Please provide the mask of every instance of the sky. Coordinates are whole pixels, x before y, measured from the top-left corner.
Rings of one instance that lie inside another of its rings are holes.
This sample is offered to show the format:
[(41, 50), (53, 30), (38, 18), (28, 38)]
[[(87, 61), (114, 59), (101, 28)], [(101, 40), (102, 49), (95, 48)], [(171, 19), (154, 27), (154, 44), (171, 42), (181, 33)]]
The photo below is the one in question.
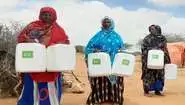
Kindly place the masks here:
[(56, 9), (58, 18), (57, 21), (65, 30), (72, 44), (77, 45), (86, 45), (89, 40), (94, 35), (101, 30), (101, 19), (107, 16), (111, 17), (115, 23), (115, 31), (119, 33), (124, 41), (125, 42), (133, 44), (136, 44), (138, 40), (144, 38), (148, 33), (148, 26), (152, 24), (156, 24), (161, 26), (163, 33), (168, 33), (185, 34), (185, 13), (183, 13), (185, 10), (185, 0), (3, 0), (0, 4), (0, 23), (5, 24), (9, 24), (10, 21), (17, 21), (26, 25), (32, 21), (37, 20), (38, 18), (40, 8), (46, 6), (50, 6)]

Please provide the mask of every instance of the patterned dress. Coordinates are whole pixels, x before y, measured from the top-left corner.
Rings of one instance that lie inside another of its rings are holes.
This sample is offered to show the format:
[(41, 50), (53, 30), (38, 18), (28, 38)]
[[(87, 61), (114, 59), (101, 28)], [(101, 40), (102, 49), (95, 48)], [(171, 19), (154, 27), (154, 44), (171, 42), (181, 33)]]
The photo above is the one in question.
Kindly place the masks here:
[[(123, 77), (119, 77), (112, 75), (111, 76), (97, 77), (89, 77), (89, 81), (91, 86), (91, 93), (88, 98), (87, 103), (87, 105), (91, 105), (98, 104), (106, 102), (116, 103), (120, 105), (124, 104), (123, 103), (123, 99), (124, 85)], [(111, 63), (113, 64), (114, 58), (116, 53), (118, 53), (118, 50), (124, 48), (124, 45), (121, 38), (114, 30), (113, 21), (112, 22), (112, 26), (108, 29), (103, 29), (99, 32), (91, 39), (86, 47), (85, 52), (87, 58), (87, 54), (95, 52), (95, 49), (97, 49), (101, 51), (101, 52), (105, 52), (109, 54), (111, 59)]]
[(169, 54), (167, 48), (167, 43), (166, 45), (167, 41), (166, 38), (162, 35), (155, 35), (149, 34), (151, 35), (146, 36), (143, 41), (142, 48), (142, 77), (144, 90), (145, 92), (150, 91), (162, 91), (164, 86), (164, 69), (160, 70), (152, 70), (147, 68), (147, 61), (148, 51), (154, 49), (159, 49), (163, 51), (164, 51), (165, 55), (164, 62), (165, 64), (170, 63), (170, 59)]

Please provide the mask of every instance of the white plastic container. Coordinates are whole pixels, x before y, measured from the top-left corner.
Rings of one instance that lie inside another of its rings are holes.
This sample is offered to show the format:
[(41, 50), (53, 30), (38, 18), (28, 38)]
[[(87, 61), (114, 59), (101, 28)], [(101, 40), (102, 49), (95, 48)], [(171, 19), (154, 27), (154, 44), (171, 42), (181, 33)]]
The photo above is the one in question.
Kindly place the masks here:
[(110, 75), (111, 73), (111, 63), (109, 54), (101, 52), (99, 53), (92, 53), (88, 55), (88, 73), (90, 77), (106, 76)]
[(119, 53), (117, 54), (116, 54), (114, 62), (112, 69), (112, 74), (114, 74), (120, 76), (131, 76), (133, 74), (135, 67), (134, 69), (135, 65), (135, 56), (131, 54), (123, 53)]
[(173, 80), (177, 79), (177, 65), (175, 64), (166, 64), (165, 67), (165, 79), (169, 80)]
[(18, 45), (17, 43), (16, 50), (16, 59), (15, 64), (17, 73), (18, 72), (45, 72), (46, 68), (46, 51), (45, 46), (40, 44), (34, 43), (19, 43)]
[(71, 45), (61, 44), (57, 44), (55, 45), (49, 46), (47, 49), (47, 71), (50, 72), (55, 72), (70, 71), (74, 70), (76, 65), (76, 52), (75, 47)]
[(157, 69), (155, 70), (159, 69), (163, 69), (164, 67), (164, 52), (160, 50), (149, 50), (148, 54), (147, 67), (150, 69)]

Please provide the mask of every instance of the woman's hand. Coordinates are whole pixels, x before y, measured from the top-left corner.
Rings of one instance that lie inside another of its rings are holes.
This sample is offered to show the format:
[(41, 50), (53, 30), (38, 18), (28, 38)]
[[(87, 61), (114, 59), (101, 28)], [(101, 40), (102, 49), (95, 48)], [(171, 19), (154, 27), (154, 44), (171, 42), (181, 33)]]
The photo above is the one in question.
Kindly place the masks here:
[(119, 53), (121, 53), (123, 51), (119, 49), (118, 52)]
[(93, 52), (93, 53), (97, 53), (102, 51), (101, 50), (96, 48), (95, 48)]
[(28, 37), (30, 36), (25, 36), (26, 38), (26, 42), (29, 43), (36, 43), (36, 40), (32, 38)]
[(26, 42), (31, 43), (37, 43), (35, 39), (27, 39)]
[(121, 47), (119, 50), (118, 48), (118, 53), (122, 53), (123, 51), (123, 49)]
[(56, 42), (56, 44), (64, 44), (66, 43), (60, 42)]

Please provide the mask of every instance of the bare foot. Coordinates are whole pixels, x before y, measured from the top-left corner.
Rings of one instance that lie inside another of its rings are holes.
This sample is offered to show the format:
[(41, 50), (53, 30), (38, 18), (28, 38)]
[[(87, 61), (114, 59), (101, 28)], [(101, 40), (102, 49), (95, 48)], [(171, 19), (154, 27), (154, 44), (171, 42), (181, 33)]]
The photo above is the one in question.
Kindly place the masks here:
[(164, 96), (164, 94), (159, 91), (155, 91), (155, 95), (160, 96)]
[(148, 93), (144, 93), (144, 96), (148, 97), (152, 97), (152, 95)]

